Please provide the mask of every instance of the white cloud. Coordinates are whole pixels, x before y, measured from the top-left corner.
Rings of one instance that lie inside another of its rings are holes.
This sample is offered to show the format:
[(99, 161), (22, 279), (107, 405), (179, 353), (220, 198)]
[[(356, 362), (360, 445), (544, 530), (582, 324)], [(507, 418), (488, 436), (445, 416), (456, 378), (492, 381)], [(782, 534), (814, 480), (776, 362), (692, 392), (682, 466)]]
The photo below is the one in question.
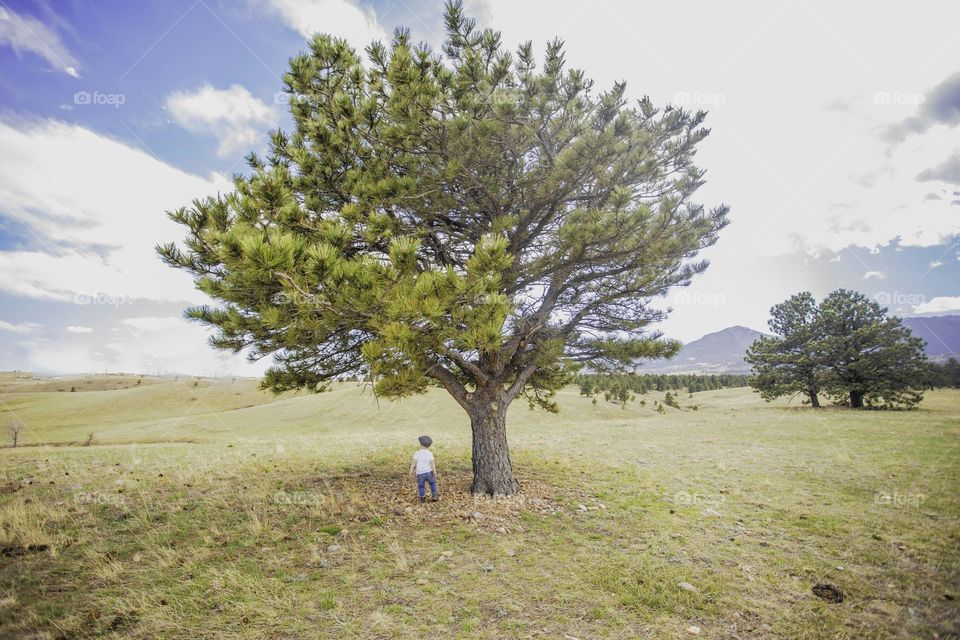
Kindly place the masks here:
[(94, 343), (72, 341), (68, 338), (54, 340), (31, 338), (18, 343), (26, 353), (24, 368), (43, 373), (62, 374), (95, 371), (117, 373), (178, 373), (203, 376), (223, 376), (232, 375), (261, 376), (270, 363), (269, 358), (250, 365), (243, 356), (215, 350), (206, 345), (208, 330), (204, 327), (175, 316), (144, 316), (122, 319), (102, 342)]
[(218, 140), (217, 155), (223, 158), (250, 151), (267, 131), (278, 124), (280, 116), (278, 110), (255, 97), (243, 86), (235, 84), (226, 89), (217, 89), (207, 83), (193, 91), (176, 92), (167, 97), (165, 107), (175, 123), (193, 133), (212, 136)]
[(881, 271), (867, 271), (863, 277), (864, 280), (875, 279), (882, 280), (886, 278), (886, 274)]
[(327, 33), (345, 39), (358, 51), (362, 51), (373, 40), (387, 41), (390, 37), (379, 23), (375, 11), (370, 7), (362, 8), (350, 0), (267, 0), (266, 5), (283, 20), (283, 22), (306, 38), (310, 38), (318, 32)]
[(73, 325), (65, 327), (68, 333), (79, 334), (84, 334), (93, 333), (94, 329), (90, 327), (82, 326)]
[(4, 7), (0, 7), (0, 44), (9, 45), (19, 57), (25, 52), (37, 54), (44, 59), (53, 67), (75, 78), (80, 78), (77, 68), (79, 64), (55, 31), (33, 17), (19, 15)]
[(19, 323), (15, 324), (0, 320), (0, 331), (5, 331), (24, 334), (37, 332), (42, 329), (42, 325), (35, 323)]
[(196, 326), (186, 322), (183, 318), (172, 316), (167, 316), (165, 317), (141, 317), (127, 318), (121, 321), (121, 324), (135, 331), (154, 332), (158, 332), (168, 330), (178, 330), (188, 326)]
[[(652, 10), (641, 3), (613, 0), (594, 5), (567, 0), (485, 0), (483, 10), (510, 48), (530, 38), (541, 55), (546, 41), (557, 35), (566, 42), (568, 66), (584, 69), (600, 89), (626, 79), (629, 98), (648, 96), (660, 107), (679, 95), (723, 98), (723, 106), (711, 106), (709, 100), (688, 105), (710, 111), (706, 124), (713, 131), (697, 153), (698, 164), (707, 169), (707, 184), (697, 196), (702, 202), (731, 204), (731, 226), (722, 232), (714, 260), (742, 261), (747, 254), (775, 255), (795, 251), (794, 235), (810, 250), (884, 244), (898, 236), (904, 245), (931, 246), (960, 231), (957, 209), (944, 200), (924, 200), (931, 187), (915, 180), (921, 172), (942, 162), (946, 150), (960, 147), (960, 126), (945, 132), (942, 127), (914, 136), (892, 152), (880, 132), (916, 112), (919, 105), (909, 99), (957, 73), (956, 60), (941, 55), (941, 42), (952, 40), (950, 26), (882, 7), (871, 15), (872, 30), (861, 30), (862, 13), (853, 5), (811, 0), (796, 4), (758, 3), (747, 20), (734, 20), (720, 3), (698, 4), (696, 24), (688, 24), (683, 6), (664, 2)], [(669, 29), (655, 32), (637, 26), (650, 23), (685, 24), (694, 46), (676, 50)], [(909, 51), (888, 45), (912, 32), (929, 36), (910, 39)], [(960, 19), (960, 3), (944, 14)], [(877, 93), (890, 93), (890, 104), (875, 100)], [(803, 45), (812, 37), (818, 38), (815, 51)], [(862, 183), (864, 175), (876, 177), (872, 187)], [(636, 65), (638, 55), (650, 60), (650, 64)], [(824, 108), (839, 103), (843, 108)]]
[(188, 275), (165, 266), (155, 254), (155, 244), (183, 238), (184, 232), (163, 213), (188, 204), (195, 198), (231, 190), (229, 179), (218, 174), (205, 179), (176, 169), (138, 150), (85, 128), (53, 120), (26, 122), (0, 119), (0, 195), (4, 215), (29, 231), (22, 237), (27, 247), (0, 251), (0, 291), (31, 298), (114, 306), (128, 305), (139, 299), (196, 302), (205, 300), (194, 288)]
[(944, 296), (942, 297), (936, 297), (926, 302), (917, 305), (914, 310), (917, 313), (936, 313), (954, 311), (960, 310), (960, 297), (952, 297)]
[(208, 331), (202, 326), (175, 316), (163, 317), (148, 316), (123, 319), (104, 343), (96, 344), (78, 344), (60, 340), (56, 341), (36, 339), (21, 343), (28, 351), (27, 369), (46, 373), (109, 372), (176, 373), (209, 376), (239, 375), (260, 376), (269, 364), (270, 359), (251, 365), (241, 356), (215, 350), (206, 346)]
[[(752, 3), (749, 18), (733, 19), (722, 3), (698, 3), (696, 20), (690, 22), (686, 5), (675, 3), (648, 4), (617, 0), (589, 4), (568, 0), (485, 0), (479, 17), (502, 32), (504, 43), (512, 49), (529, 38), (541, 57), (546, 42), (556, 36), (566, 42), (568, 67), (583, 68), (599, 90), (625, 79), (629, 99), (647, 95), (660, 107), (680, 94), (704, 100), (691, 106), (709, 110), (706, 125), (713, 130), (697, 151), (697, 164), (706, 169), (707, 182), (696, 198), (710, 206), (721, 202), (731, 205), (731, 225), (721, 232), (717, 245), (704, 253), (713, 265), (692, 282), (696, 290), (725, 294), (727, 305), (702, 314), (692, 307), (678, 307), (662, 328), (672, 336), (691, 339), (732, 324), (764, 325), (770, 307), (800, 290), (819, 287), (818, 275), (812, 270), (776, 280), (758, 267), (779, 256), (882, 245), (899, 236), (902, 246), (936, 246), (960, 229), (960, 217), (950, 198), (924, 200), (932, 185), (915, 180), (925, 169), (937, 166), (952, 149), (960, 148), (960, 126), (946, 131), (942, 125), (909, 137), (892, 152), (881, 134), (885, 128), (917, 113), (917, 106), (899, 98), (926, 91), (957, 72), (957, 59), (942, 56), (943, 42), (954, 41), (960, 3), (941, 11), (953, 24), (877, 5), (871, 16), (871, 30), (862, 30), (862, 13), (855, 4), (813, 0), (796, 3)], [(684, 24), (692, 46), (676, 48), (672, 31), (644, 29), (643, 24)], [(890, 105), (874, 100), (878, 92), (890, 92)], [(873, 187), (863, 185), (863, 176), (875, 176)], [(861, 273), (878, 267), (857, 264)], [(909, 43), (907, 47), (891, 47), (890, 42)]]

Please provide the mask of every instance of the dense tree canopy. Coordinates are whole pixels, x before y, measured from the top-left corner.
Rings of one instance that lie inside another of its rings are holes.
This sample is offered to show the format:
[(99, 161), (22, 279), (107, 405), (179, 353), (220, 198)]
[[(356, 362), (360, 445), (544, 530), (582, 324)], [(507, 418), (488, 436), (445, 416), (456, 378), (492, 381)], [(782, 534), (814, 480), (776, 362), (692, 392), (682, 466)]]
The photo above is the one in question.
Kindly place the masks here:
[(746, 359), (753, 367), (752, 385), (767, 400), (794, 393), (804, 393), (816, 407), (816, 394), (822, 390), (838, 403), (858, 408), (910, 408), (922, 401), (922, 390), (930, 383), (930, 372), (921, 339), (915, 337), (899, 318), (887, 316), (886, 310), (859, 292), (840, 289), (827, 296), (818, 306), (809, 292), (800, 293), (772, 309), (770, 325), (776, 336), (759, 339), (749, 348)]
[(931, 388), (960, 388), (960, 361), (952, 357), (943, 362), (935, 363), (931, 363), (928, 384)]
[(578, 373), (573, 376), (573, 383), (579, 387), (581, 395), (590, 396), (601, 394), (609, 401), (624, 402), (630, 399), (636, 394), (646, 394), (653, 391), (684, 390), (691, 394), (702, 391), (748, 386), (748, 376), (738, 374), (655, 374), (630, 372), (605, 374), (591, 373)]
[(817, 305), (810, 292), (802, 292), (773, 307), (768, 325), (775, 336), (760, 338), (749, 347), (745, 359), (753, 367), (754, 373), (751, 383), (760, 393), (763, 398), (769, 400), (785, 395), (803, 393), (812, 406), (820, 407), (818, 394), (822, 386), (823, 369), (814, 345), (818, 335), (815, 324), (817, 317)]
[(921, 401), (928, 374), (923, 340), (913, 336), (909, 328), (903, 325), (900, 318), (886, 316), (886, 309), (857, 292), (840, 289), (827, 296), (820, 305), (817, 324), (821, 335), (816, 347), (826, 368), (823, 387), (832, 396), (845, 399), (854, 408), (866, 406), (876, 408), (913, 407)]
[(678, 346), (645, 329), (665, 315), (648, 302), (707, 267), (695, 254), (713, 242), (726, 221), (726, 207), (709, 210), (690, 200), (705, 175), (693, 162), (696, 145), (709, 133), (702, 125), (705, 115), (671, 107), (658, 109), (646, 98), (630, 104), (622, 82), (597, 94), (583, 71), (566, 67), (562, 42), (550, 42), (539, 69), (529, 42), (512, 55), (502, 47), (498, 32), (478, 29), (455, 2), (446, 11), (447, 38), (441, 53), (412, 43), (406, 31), (398, 31), (389, 45), (371, 43), (364, 60), (345, 41), (320, 34), (310, 42), (309, 51), (293, 58), (284, 80), (294, 126), (292, 133), (274, 131), (266, 158), (250, 155), (251, 174), (235, 177), (235, 192), (201, 201), (170, 214), (189, 232), (184, 249), (172, 243), (158, 249), (166, 262), (194, 274), (199, 288), (221, 304), (190, 309), (189, 316), (217, 328), (214, 346), (276, 358), (263, 383), (273, 390), (323, 387), (328, 381), (360, 371), (372, 377), (379, 395), (396, 397), (422, 392), (430, 384), (441, 384), (472, 418), (475, 493), (511, 493), (516, 490), (506, 446), (505, 409), (517, 395), (553, 410), (551, 395), (572, 368), (584, 363), (596, 370), (618, 369), (640, 358), (670, 356)]

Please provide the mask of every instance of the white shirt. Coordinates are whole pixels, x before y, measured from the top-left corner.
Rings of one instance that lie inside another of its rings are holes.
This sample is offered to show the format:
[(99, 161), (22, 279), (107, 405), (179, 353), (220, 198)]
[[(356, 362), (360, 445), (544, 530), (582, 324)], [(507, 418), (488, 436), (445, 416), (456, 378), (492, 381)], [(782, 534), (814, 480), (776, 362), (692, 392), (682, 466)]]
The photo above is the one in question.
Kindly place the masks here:
[(416, 473), (418, 474), (427, 473), (433, 470), (431, 463), (434, 459), (432, 452), (427, 449), (422, 448), (413, 454), (413, 458), (416, 462)]

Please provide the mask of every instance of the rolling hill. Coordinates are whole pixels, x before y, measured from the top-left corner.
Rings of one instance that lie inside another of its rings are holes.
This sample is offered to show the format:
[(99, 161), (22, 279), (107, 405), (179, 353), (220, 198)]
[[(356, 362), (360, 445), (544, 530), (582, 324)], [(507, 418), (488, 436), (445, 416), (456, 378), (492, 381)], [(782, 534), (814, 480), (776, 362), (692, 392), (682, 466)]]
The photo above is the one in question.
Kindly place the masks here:
[(909, 317), (903, 319), (904, 324), (911, 329), (914, 335), (925, 340), (926, 344), (925, 351), (932, 360), (938, 361), (945, 360), (950, 357), (960, 357), (960, 315), (946, 315), (944, 316)]
[(749, 373), (749, 367), (743, 360), (746, 350), (756, 339), (767, 334), (742, 326), (737, 325), (704, 336), (683, 346), (678, 354), (672, 359), (659, 359), (644, 363), (640, 369), (640, 373)]

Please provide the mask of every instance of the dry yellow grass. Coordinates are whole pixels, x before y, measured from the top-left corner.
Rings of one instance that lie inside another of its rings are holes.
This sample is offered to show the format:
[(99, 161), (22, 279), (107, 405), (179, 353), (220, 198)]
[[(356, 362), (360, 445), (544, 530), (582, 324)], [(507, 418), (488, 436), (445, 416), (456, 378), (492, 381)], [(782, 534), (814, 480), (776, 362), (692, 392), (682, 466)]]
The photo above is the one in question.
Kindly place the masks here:
[[(239, 383), (208, 381), (210, 394), (202, 409), (189, 382), (157, 381), (149, 387), (78, 392), (37, 392), (25, 384), (0, 394), (1, 407), (27, 415), (32, 446), (0, 450), (0, 545), (12, 551), (0, 559), (0, 638), (384, 638), (433, 636), (447, 638), (683, 638), (694, 624), (705, 638), (948, 638), (960, 629), (955, 598), (960, 590), (960, 463), (960, 392), (933, 392), (918, 412), (815, 411), (782, 403), (767, 405), (745, 389), (703, 393), (661, 416), (648, 407), (592, 404), (572, 390), (561, 393), (558, 417), (511, 408), (512, 456), (526, 494), (496, 503), (462, 494), (469, 481), (469, 431), (458, 409), (439, 391), (402, 403), (377, 404), (360, 388), (349, 384), (318, 396), (263, 397), (250, 384), (239, 398), (223, 388)], [(417, 436), (425, 431), (434, 437), (444, 501), (420, 506), (405, 468)], [(836, 584), (847, 594), (843, 603), (828, 605), (810, 592), (817, 582)], [(93, 429), (98, 434), (95, 446), (62, 445)], [(130, 393), (125, 416), (102, 416), (117, 400)]]

